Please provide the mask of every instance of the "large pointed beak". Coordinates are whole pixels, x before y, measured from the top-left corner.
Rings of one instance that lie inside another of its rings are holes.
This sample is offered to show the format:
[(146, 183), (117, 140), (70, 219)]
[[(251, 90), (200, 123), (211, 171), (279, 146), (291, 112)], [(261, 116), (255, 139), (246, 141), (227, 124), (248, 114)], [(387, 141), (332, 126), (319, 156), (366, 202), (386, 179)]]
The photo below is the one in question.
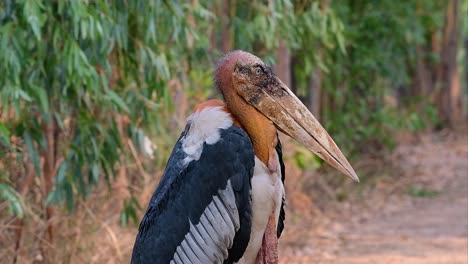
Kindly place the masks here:
[(279, 78), (272, 76), (275, 79), (266, 87), (258, 87), (247, 89), (241, 89), (238, 92), (245, 100), (272, 121), (278, 129), (299, 142), (322, 159), (355, 181), (359, 183), (359, 178), (341, 151), (327, 132), (312, 114), (305, 106)]

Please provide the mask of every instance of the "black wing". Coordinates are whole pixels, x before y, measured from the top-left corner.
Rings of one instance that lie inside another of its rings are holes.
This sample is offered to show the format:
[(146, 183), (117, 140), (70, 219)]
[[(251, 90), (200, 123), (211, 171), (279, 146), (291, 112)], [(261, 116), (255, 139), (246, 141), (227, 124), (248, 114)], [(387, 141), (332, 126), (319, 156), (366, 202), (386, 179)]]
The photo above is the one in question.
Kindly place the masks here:
[[(284, 228), (285, 214), (285, 198), (283, 195), (282, 200), (278, 222), (277, 231), (277, 237), (279, 238), (281, 235)], [(277, 151), (281, 169), (281, 179), (284, 186), (285, 176), (285, 166), (283, 161), (282, 148), (281, 142), (280, 142), (278, 137), (278, 143), (276, 147), (276, 151)]]
[(140, 223), (139, 232), (136, 238), (131, 263), (219, 263), (226, 259), (227, 263), (236, 262), (243, 254), (250, 238), (251, 226), (251, 190), (250, 181), (253, 174), (254, 162), (254, 154), (251, 140), (243, 130), (234, 125), (225, 130), (221, 130), (221, 139), (213, 145), (204, 144), (202, 153), (199, 159), (184, 165), (185, 154), (182, 149), (182, 140), (185, 135), (187, 128), (182, 134), (172, 153), (161, 181), (152, 197), (145, 215)]

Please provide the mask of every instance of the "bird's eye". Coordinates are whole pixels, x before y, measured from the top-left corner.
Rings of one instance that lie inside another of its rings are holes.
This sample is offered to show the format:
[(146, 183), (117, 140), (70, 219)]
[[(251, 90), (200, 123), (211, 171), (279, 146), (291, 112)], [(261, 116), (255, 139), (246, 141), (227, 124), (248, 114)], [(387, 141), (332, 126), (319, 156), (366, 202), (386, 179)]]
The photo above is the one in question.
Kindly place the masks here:
[(256, 67), (255, 72), (257, 75), (261, 74), (263, 72), (261, 68), (260, 67)]

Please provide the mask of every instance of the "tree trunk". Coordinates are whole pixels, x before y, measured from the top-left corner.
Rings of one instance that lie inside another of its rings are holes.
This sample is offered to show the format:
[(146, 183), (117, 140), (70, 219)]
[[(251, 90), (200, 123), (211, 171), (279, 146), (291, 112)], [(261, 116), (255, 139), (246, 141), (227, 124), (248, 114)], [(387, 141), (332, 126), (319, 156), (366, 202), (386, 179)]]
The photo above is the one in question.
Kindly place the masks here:
[[(321, 103), (322, 93), (321, 89), (322, 87), (322, 72), (318, 66), (316, 66), (313, 71), (309, 80), (309, 91), (308, 106), (314, 116), (320, 121), (322, 107), (320, 101)], [(321, 6), (323, 15), (327, 13), (330, 2), (330, 0), (324, 0)], [(320, 44), (317, 49), (317, 56), (318, 60), (323, 60), (323, 48)]]
[(231, 6), (235, 6), (235, 2), (234, 1), (234, 5), (232, 1), (224, 0), (222, 4), (222, 15), (221, 17), (222, 29), (221, 35), (222, 33), (222, 49), (225, 54), (231, 51), (233, 47), (232, 29), (231, 29), (230, 25), (231, 11), (232, 13)]
[[(47, 148), (42, 154), (44, 158), (43, 172), (44, 180), (44, 197), (47, 197), (52, 190), (55, 173), (56, 160), (54, 147), (56, 138), (55, 137), (56, 133), (55, 132), (56, 126), (53, 118), (43, 125), (43, 130), (45, 131)], [(53, 218), (55, 213), (55, 206), (46, 205), (46, 217), (48, 224), (47, 233), (48, 231), (48, 240), (51, 244), (53, 242), (54, 234), (54, 222)]]
[(427, 66), (424, 59), (425, 54), (424, 47), (423, 45), (418, 45), (416, 48), (416, 67), (415, 71), (414, 84), (412, 88), (413, 90), (412, 96), (424, 96), (429, 94), (430, 88), (430, 75), (429, 75)]
[(439, 112), (444, 122), (450, 126), (455, 125), (461, 118), (462, 111), (460, 81), (459, 82), (458, 66), (456, 58), (459, 34), (458, 29), (458, 14), (459, 0), (449, 0), (447, 6), (444, 29), (443, 32), (443, 39), (441, 53), (441, 89), (439, 95)]
[(290, 67), (291, 79), (290, 78), (291, 84), (290, 88), (294, 94), (296, 94), (302, 101), (302, 97), (301, 99), (300, 96), (297, 92), (297, 79), (294, 73), (295, 72), (294, 69), (295, 65), (297, 65), (300, 61), (297, 54), (292, 54), (294, 55), (291, 55)]
[[(208, 49), (210, 53), (210, 55), (214, 55), (219, 49), (217, 34), (218, 34), (218, 27), (217, 23), (213, 23), (210, 34), (209, 42), (210, 44)], [(211, 8), (213, 13), (216, 18), (222, 19), (222, 17), (219, 6), (219, 1), (213, 1)]]
[[(21, 197), (25, 197), (29, 191), (34, 179), (35, 173), (34, 165), (29, 159), (28, 155), (25, 155), (24, 159), (24, 163), (26, 164), (24, 172), (23, 171), (24, 176), (21, 181), (19, 181), (17, 189)], [(24, 219), (17, 218), (14, 223), (14, 225), (12, 225), (16, 227), (16, 236), (15, 255), (12, 263), (21, 263), (22, 247), (23, 238), (24, 224), (25, 224)]]
[(277, 64), (274, 66), (274, 70), (278, 77), (289, 87), (291, 87), (291, 80), (292, 82), (291, 73), (291, 56), (289, 51), (286, 47), (283, 40), (280, 40), (279, 45), (279, 47), (276, 53), (277, 60)]
[[(321, 92), (322, 80), (322, 73), (319, 67), (316, 66), (313, 71), (311, 76), (309, 80), (309, 86), (310, 90), (309, 95), (308, 106), (314, 116), (320, 121), (321, 107), (321, 98), (322, 90)], [(321, 61), (322, 57), (322, 48), (320, 47), (317, 51), (317, 56)]]
[[(465, 88), (465, 92), (468, 92), (468, 36), (467, 36), (464, 41), (465, 57)], [(466, 95), (465, 93), (465, 98), (462, 98), (462, 107), (465, 109), (462, 109), (463, 113), (463, 118), (468, 118), (468, 111), (467, 100)]]
[[(430, 94), (432, 94), (439, 89), (439, 84), (441, 77), (441, 70), (440, 63), (434, 62), (431, 65), (432, 84), (430, 88)], [(431, 53), (434, 54), (441, 54), (441, 45), (440, 34), (440, 30), (434, 30), (431, 34)], [(435, 103), (435, 100), (431, 102)]]
[[(196, 29), (196, 24), (195, 19), (192, 14), (193, 13), (189, 13), (187, 14), (187, 18), (186, 20), (191, 29), (195, 31)], [(192, 50), (193, 48), (194, 42), (194, 38), (192, 34), (188, 34), (187, 37), (187, 46), (189, 50)], [(192, 11), (198, 3), (198, 1), (196, 0), (191, 0), (190, 6)]]
[[(429, 48), (424, 44), (419, 44), (416, 48), (416, 62), (413, 79), (413, 83), (411, 89), (411, 96), (416, 97), (428, 95), (430, 90), (431, 79), (429, 71), (428, 65), (425, 59), (425, 55)], [(417, 14), (420, 18), (425, 15), (425, 13), (422, 0), (417, 1)]]

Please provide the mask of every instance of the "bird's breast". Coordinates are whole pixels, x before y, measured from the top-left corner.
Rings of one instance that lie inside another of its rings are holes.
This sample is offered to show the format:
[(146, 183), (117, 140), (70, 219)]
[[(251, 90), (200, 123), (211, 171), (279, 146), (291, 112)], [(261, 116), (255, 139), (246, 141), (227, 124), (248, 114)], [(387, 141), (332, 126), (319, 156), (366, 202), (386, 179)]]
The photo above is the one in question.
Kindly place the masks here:
[(251, 181), (252, 189), (252, 228), (250, 240), (243, 256), (238, 263), (248, 264), (255, 263), (257, 256), (262, 244), (263, 237), (270, 215), (274, 212), (277, 226), (282, 199), (284, 195), (284, 188), (281, 177), (279, 166), (280, 166), (278, 157), (276, 153), (276, 163), (278, 167), (277, 171), (272, 172), (268, 168), (259, 158), (255, 157), (255, 161), (254, 174)]

